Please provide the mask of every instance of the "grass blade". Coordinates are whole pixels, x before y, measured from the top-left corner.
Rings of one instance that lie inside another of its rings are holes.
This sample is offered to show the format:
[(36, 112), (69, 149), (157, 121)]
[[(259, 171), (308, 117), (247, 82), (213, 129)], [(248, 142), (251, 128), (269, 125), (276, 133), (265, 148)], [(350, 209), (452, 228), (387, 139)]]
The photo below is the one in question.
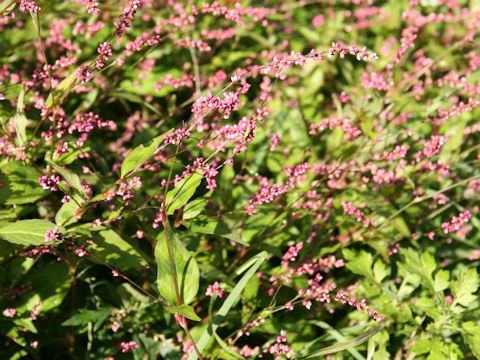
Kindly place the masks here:
[[(221, 322), (228, 313), (233, 305), (240, 296), (244, 288), (250, 279), (256, 272), (267, 256), (267, 252), (263, 251), (249, 260), (249, 263), (254, 262), (236, 285), (231, 293), (227, 298), (207, 328), (203, 333), (197, 343), (197, 347), (201, 353), (208, 343)], [(196, 352), (192, 352), (187, 360), (195, 360), (198, 358)]]
[(314, 352), (306, 356), (300, 357), (295, 358), (295, 360), (316, 358), (321, 356), (326, 355), (345, 350), (361, 345), (371, 337), (381, 330), (384, 326), (377, 325), (363, 334), (354, 339), (330, 346), (324, 348)]

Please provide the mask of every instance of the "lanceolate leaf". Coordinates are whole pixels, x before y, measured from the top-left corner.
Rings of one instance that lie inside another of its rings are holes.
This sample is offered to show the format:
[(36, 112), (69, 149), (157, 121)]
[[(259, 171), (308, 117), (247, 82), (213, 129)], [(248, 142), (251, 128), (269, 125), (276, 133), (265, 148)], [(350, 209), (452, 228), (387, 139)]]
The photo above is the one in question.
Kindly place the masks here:
[(164, 137), (168, 132), (162, 135), (155, 138), (153, 140), (149, 145), (145, 146), (142, 144), (138, 146), (130, 152), (124, 160), (121, 166), (121, 176), (122, 178), (130, 172), (141, 165), (152, 156), (160, 145)]
[(187, 223), (186, 225), (191, 231), (200, 233), (205, 234), (210, 234), (214, 235), (221, 236), (234, 241), (244, 246), (250, 246), (243, 238), (243, 229), (238, 228), (232, 229), (223, 221), (216, 218), (211, 218), (203, 216), (198, 216)]
[(0, 225), (0, 236), (9, 242), (24, 245), (40, 245), (45, 244), (45, 232), (48, 230), (53, 230), (57, 225), (45, 220), (33, 219), (31, 220), (21, 220), (16, 222), (8, 223)]
[(183, 315), (187, 318), (196, 321), (200, 321), (201, 319), (195, 312), (193, 307), (189, 305), (185, 305), (179, 306), (169, 306), (165, 308), (168, 312), (174, 313), (178, 313)]
[(14, 118), (14, 125), (17, 137), (18, 144), (21, 146), (25, 144), (27, 140), (26, 131), (27, 120), (26, 116), (24, 112), (24, 90), (22, 89), (18, 97), (17, 101), (17, 105), (16, 112)]
[(169, 256), (168, 243), (170, 244), (170, 249), (179, 292), (182, 304), (188, 304), (193, 301), (198, 291), (199, 283), (199, 270), (198, 265), (195, 259), (180, 241), (174, 232), (168, 228), (168, 242), (163, 231), (157, 239), (157, 244), (155, 250), (155, 256), (158, 268), (157, 279), (157, 286), (161, 295), (172, 304), (179, 306), (176, 294)]
[(200, 173), (193, 173), (192, 175), (182, 180), (176, 184), (175, 188), (171, 190), (167, 193), (165, 201), (166, 203), (166, 210), (167, 214), (172, 214), (178, 208), (184, 205), (194, 194), (197, 188), (200, 184), (203, 177)]
[(77, 174), (68, 169), (62, 167), (51, 161), (51, 165), (55, 171), (63, 177), (71, 187), (72, 194), (74, 201), (81, 205), (85, 202), (85, 194), (82, 187), (80, 180)]
[(104, 230), (93, 236), (95, 244), (90, 250), (93, 256), (89, 258), (95, 262), (100, 261), (112, 266), (116, 269), (123, 270), (139, 268), (144, 267), (147, 263), (143, 256), (128, 242), (125, 240), (113, 230)]

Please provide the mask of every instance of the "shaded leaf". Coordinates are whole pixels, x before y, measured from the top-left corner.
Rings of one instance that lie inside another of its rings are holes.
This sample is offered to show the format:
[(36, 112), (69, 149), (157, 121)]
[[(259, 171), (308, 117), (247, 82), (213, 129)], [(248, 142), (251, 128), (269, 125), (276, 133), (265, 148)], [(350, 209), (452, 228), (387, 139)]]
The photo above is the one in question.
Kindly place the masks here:
[(206, 205), (206, 199), (202, 198), (200, 198), (192, 201), (187, 204), (184, 209), (183, 214), (183, 219), (186, 220), (194, 218), (200, 214), (202, 212)]
[(243, 235), (243, 230), (239, 228), (235, 229), (231, 229), (225, 222), (216, 218), (212, 218), (201, 216), (202, 217), (197, 217), (186, 224), (190, 231), (206, 234), (221, 236), (234, 241), (244, 246), (249, 246), (249, 244), (244, 240)]
[(33, 167), (24, 164), (18, 161), (11, 161), (1, 167), (3, 174), (0, 174), (0, 204), (12, 205), (13, 204), (25, 204), (33, 202), (45, 196), (47, 193), (39, 184), (38, 180), (41, 175), (42, 174)]
[(104, 230), (97, 233), (94, 237), (95, 244), (90, 251), (93, 256), (90, 257), (92, 261), (97, 262), (99, 260), (120, 270), (125, 269), (141, 267), (144, 267), (147, 263), (143, 256), (129, 243), (125, 240), (113, 230)]

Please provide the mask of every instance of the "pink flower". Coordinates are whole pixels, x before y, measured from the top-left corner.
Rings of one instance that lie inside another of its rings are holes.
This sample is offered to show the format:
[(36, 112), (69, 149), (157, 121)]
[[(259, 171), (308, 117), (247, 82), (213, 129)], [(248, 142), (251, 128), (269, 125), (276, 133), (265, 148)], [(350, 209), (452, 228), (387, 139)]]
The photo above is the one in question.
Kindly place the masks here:
[(51, 242), (55, 240), (58, 241), (63, 240), (64, 238), (63, 234), (61, 234), (58, 227), (56, 227), (52, 230), (46, 230), (45, 233), (44, 241), (47, 242)]
[(215, 294), (217, 294), (217, 296), (221, 298), (224, 296), (225, 290), (221, 288), (220, 287), (218, 281), (215, 281), (215, 283), (210, 285), (208, 285), (205, 295), (211, 297)]
[(113, 332), (117, 332), (120, 327), (120, 325), (118, 321), (114, 321), (111, 327), (111, 328)]
[(36, 6), (35, 1), (31, 1), (21, 0), (19, 8), (22, 12), (26, 13), (28, 12), (37, 13), (42, 9), (38, 6)]
[(6, 308), (3, 312), (3, 314), (7, 317), (13, 318), (15, 315), (17, 310), (13, 308)]
[(131, 342), (121, 342), (121, 348), (122, 348), (121, 352), (124, 353), (128, 352), (134, 349), (136, 349), (140, 346), (134, 341), (129, 341)]

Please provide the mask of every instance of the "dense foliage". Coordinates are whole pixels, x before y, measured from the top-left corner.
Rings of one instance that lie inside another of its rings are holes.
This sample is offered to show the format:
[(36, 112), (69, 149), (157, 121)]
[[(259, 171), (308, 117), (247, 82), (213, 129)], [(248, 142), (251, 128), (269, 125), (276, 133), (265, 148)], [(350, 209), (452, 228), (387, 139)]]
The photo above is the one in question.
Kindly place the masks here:
[(242, 359), (246, 358), (417, 359), (449, 359), (480, 358), (480, 302), (479, 297), (480, 225), (480, 109), (480, 2), (473, 0), (247, 0), (214, 2), (161, 0), (94, 1), (6, 0), (0, 2), (0, 358), (5, 359)]

